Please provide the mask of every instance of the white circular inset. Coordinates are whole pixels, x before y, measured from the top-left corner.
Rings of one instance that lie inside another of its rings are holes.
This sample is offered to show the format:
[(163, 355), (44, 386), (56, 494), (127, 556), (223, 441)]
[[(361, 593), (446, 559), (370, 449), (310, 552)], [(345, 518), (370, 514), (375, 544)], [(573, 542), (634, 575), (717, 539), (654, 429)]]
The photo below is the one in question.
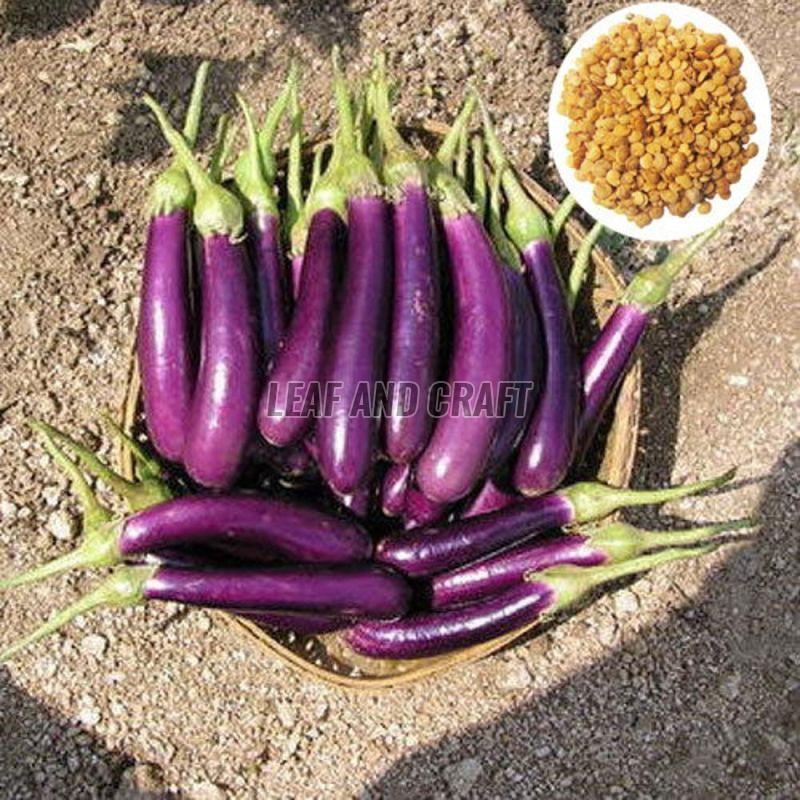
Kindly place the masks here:
[[(606, 228), (636, 239), (656, 241), (671, 241), (696, 235), (719, 223), (736, 210), (755, 186), (765, 164), (771, 133), (771, 113), (768, 89), (759, 65), (746, 45), (733, 30), (715, 17), (696, 8), (673, 2), (651, 2), (633, 5), (612, 13), (591, 26), (572, 47), (560, 67), (551, 92), (548, 117), (551, 153), (562, 180), (579, 205)], [(754, 115), (756, 131), (749, 139), (758, 146), (758, 153), (743, 166), (740, 180), (731, 186), (731, 195), (727, 200), (716, 196), (710, 199), (711, 211), (701, 215), (696, 207), (684, 217), (674, 216), (666, 208), (662, 217), (641, 228), (622, 214), (593, 201), (593, 186), (591, 182), (578, 180), (575, 170), (568, 163), (567, 136), (571, 120), (557, 111), (567, 74), (575, 67), (582, 51), (593, 46), (598, 38), (633, 15), (655, 18), (663, 13), (675, 28), (690, 22), (703, 32), (724, 35), (726, 43), (740, 50), (744, 58), (739, 73), (747, 80), (744, 96)]]

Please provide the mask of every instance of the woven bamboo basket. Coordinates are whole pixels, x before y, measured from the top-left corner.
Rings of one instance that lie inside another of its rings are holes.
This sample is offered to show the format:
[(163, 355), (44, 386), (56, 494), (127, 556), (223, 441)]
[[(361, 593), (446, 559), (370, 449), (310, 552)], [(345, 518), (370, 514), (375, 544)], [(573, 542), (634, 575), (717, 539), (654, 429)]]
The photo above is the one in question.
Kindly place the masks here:
[[(336, 633), (317, 636), (305, 636), (287, 632), (268, 632), (252, 623), (224, 612), (215, 613), (240, 634), (252, 639), (270, 655), (276, 657), (300, 673), (326, 683), (353, 689), (378, 690), (406, 685), (458, 665), (474, 661), (506, 648), (521, 637), (530, 634), (535, 623), (486, 643), (442, 656), (411, 661), (383, 661), (362, 657), (350, 652)], [(607, 483), (618, 486), (628, 486), (634, 462), (639, 421), (641, 374), (641, 363), (637, 360), (623, 382), (608, 416), (609, 421), (589, 459), (590, 474)], [(599, 248), (594, 248), (590, 274), (577, 311), (577, 329), (584, 348), (609, 315), (624, 288), (624, 282), (611, 261)], [(139, 379), (135, 356), (131, 354), (126, 396), (120, 414), (123, 429), (142, 438), (144, 431)], [(431, 149), (446, 130), (445, 126), (431, 122), (423, 127), (406, 131), (422, 146)], [(574, 218), (566, 222), (564, 241), (559, 244), (562, 254), (575, 251), (587, 232)], [(547, 191), (529, 177), (522, 175), (526, 188), (543, 209), (550, 214), (556, 209), (557, 202)], [(133, 477), (133, 464), (129, 451), (120, 448), (118, 458), (121, 471), (127, 477)], [(310, 155), (313, 145), (308, 146), (306, 154)]]

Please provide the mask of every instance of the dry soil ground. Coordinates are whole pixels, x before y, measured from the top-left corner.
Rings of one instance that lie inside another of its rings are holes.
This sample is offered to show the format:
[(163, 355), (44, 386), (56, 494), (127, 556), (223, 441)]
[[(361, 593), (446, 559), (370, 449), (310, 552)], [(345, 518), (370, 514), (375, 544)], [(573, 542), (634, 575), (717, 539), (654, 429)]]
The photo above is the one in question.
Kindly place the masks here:
[[(800, 315), (797, 244), (800, 9), (794, 0), (716, 0), (699, 4), (723, 18), (747, 40), (762, 64), (773, 96), (774, 136), (766, 172), (751, 198), (684, 278), (645, 341), (645, 418), (635, 481), (652, 484), (706, 475), (738, 463), (741, 478), (732, 492), (668, 509), (693, 520), (759, 512), (764, 526), (752, 543), (732, 547), (687, 566), (664, 569), (605, 596), (557, 629), (497, 657), (407, 690), (376, 696), (346, 694), (301, 680), (205, 614), (160, 607), (99, 614), (78, 623), (0, 670), (0, 795), (11, 798), (440, 797), (796, 797), (800, 708), (800, 649), (798, 645), (798, 406), (800, 402)], [(425, 0), (304, 2), (125, 0), (5, 0), (0, 75), (0, 443), (0, 572), (7, 574), (68, 549), (73, 500), (24, 424), (29, 415), (43, 416), (79, 435), (97, 435), (96, 410), (119, 403), (134, 323), (147, 183), (165, 161), (161, 140), (137, 99), (147, 89), (162, 98), (182, 98), (201, 56), (215, 60), (211, 112), (228, 105), (234, 87), (256, 100), (271, 97), (293, 51), (301, 57), (312, 128), (329, 112), (327, 50), (340, 41), (354, 69), (363, 69), (375, 48), (384, 47), (402, 84), (405, 116), (452, 116), (468, 77), (484, 87), (518, 160), (555, 188), (543, 144), (546, 96), (564, 50), (589, 23), (621, 4), (612, 1), (470, 0), (458, 4)], [(91, 585), (88, 576), (76, 575), (0, 599), (0, 640), (7, 642)]]

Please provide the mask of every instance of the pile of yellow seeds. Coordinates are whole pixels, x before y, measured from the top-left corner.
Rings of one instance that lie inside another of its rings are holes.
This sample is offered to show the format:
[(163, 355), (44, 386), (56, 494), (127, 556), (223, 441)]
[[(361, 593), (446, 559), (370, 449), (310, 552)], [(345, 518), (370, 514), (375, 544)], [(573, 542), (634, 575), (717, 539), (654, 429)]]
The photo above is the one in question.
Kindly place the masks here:
[(726, 44), (724, 35), (704, 33), (691, 24), (675, 29), (666, 15), (651, 19), (635, 15), (599, 38), (594, 46), (583, 51), (574, 69), (568, 73), (558, 111), (571, 119), (568, 137), (569, 161), (580, 179), (593, 183), (595, 202), (622, 213), (641, 227), (663, 216), (665, 209), (681, 217), (697, 206), (700, 213), (709, 213), (713, 196), (730, 197), (730, 186), (739, 180), (743, 165), (757, 154), (757, 144), (747, 142), (756, 129), (754, 116), (743, 95), (747, 83), (739, 71), (743, 58), (739, 50)]

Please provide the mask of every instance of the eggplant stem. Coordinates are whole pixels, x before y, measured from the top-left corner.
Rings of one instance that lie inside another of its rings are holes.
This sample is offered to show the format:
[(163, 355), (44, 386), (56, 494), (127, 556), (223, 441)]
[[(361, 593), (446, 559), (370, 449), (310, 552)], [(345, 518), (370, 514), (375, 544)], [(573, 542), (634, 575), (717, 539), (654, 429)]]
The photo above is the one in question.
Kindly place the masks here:
[(574, 311), (581, 289), (585, 280), (592, 251), (604, 228), (598, 221), (584, 238), (579, 247), (574, 260), (568, 277), (566, 294), (570, 311)]
[(574, 522), (587, 522), (600, 519), (621, 508), (664, 503), (671, 500), (680, 499), (719, 487), (729, 482), (736, 475), (736, 470), (732, 469), (720, 476), (692, 483), (653, 490), (645, 489), (623, 489), (592, 482), (574, 484), (560, 491), (573, 505)]
[(123, 446), (129, 449), (133, 456), (138, 477), (142, 480), (160, 480), (163, 473), (162, 465), (157, 459), (148, 454), (140, 443), (122, 429), (106, 411), (100, 414), (100, 420), (112, 436), (121, 442)]
[(756, 528), (759, 524), (756, 518), (745, 518), (744, 519), (699, 526), (677, 531), (669, 531), (647, 530), (638, 531), (643, 548), (648, 550), (660, 547), (679, 545), (690, 545), (707, 540), (731, 531)]
[(80, 569), (87, 566), (87, 557), (82, 546), (74, 550), (43, 564), (26, 571), (0, 581), (0, 592), (16, 587), (41, 581), (47, 578), (55, 576), (74, 569)]
[(659, 264), (643, 268), (635, 275), (623, 296), (622, 303), (633, 304), (649, 311), (665, 301), (673, 282), (683, 269), (706, 244), (722, 228), (723, 222), (715, 226), (693, 238), (684, 246), (671, 252), (664, 261)]
[(477, 134), (472, 137), (472, 194), (476, 209), (476, 214), (483, 223), (486, 217), (488, 199), (487, 192), (487, 185), (485, 161), (485, 142), (481, 135)]
[(468, 152), (469, 136), (466, 127), (461, 130), (459, 138), (455, 162), (455, 173), (457, 178), (461, 181), (462, 185), (466, 186), (467, 180)]
[(198, 137), (202, 113), (202, 103), (210, 65), (208, 61), (203, 61), (199, 66), (195, 75), (190, 101), (187, 110), (183, 130), (183, 134), (188, 144), (191, 148), (195, 147)]
[(229, 139), (228, 135), (230, 119), (230, 115), (223, 113), (218, 118), (215, 134), (214, 145), (210, 159), (208, 171), (210, 177), (213, 182), (218, 183), (222, 180), (222, 175), (226, 161), (226, 156), (229, 152)]
[(334, 97), (338, 115), (340, 144), (345, 152), (352, 152), (356, 150), (356, 139), (355, 124), (351, 99), (346, 80), (341, 67), (340, 56), (340, 50), (338, 46), (333, 46), (332, 51), (333, 83)]
[(65, 452), (54, 440), (54, 429), (42, 422), (34, 419), (29, 422), (30, 427), (42, 437), (44, 447), (53, 460), (65, 473), (71, 481), (73, 489), (81, 504), (85, 524), (110, 519), (112, 515), (109, 509), (100, 503), (95, 493), (80, 468), (67, 456)]
[(461, 136), (462, 130), (466, 129), (478, 102), (474, 93), (470, 92), (467, 96), (462, 107), (439, 148), (436, 154), (436, 159), (441, 166), (450, 171)]
[(593, 589), (599, 586), (624, 577), (647, 571), (667, 563), (705, 555), (716, 549), (716, 543), (692, 548), (671, 548), (618, 563), (591, 567), (564, 566), (554, 567), (539, 573), (527, 573), (524, 579), (529, 582), (545, 582), (555, 590), (556, 596), (553, 606), (549, 609), (549, 613), (553, 613), (571, 605)]
[(56, 613), (46, 622), (26, 636), (18, 640), (0, 652), (0, 663), (5, 663), (21, 651), (60, 629), (79, 616), (101, 607), (120, 607), (133, 606), (144, 602), (144, 586), (148, 578), (154, 574), (158, 567), (147, 566), (143, 567), (123, 567), (117, 570), (95, 589), (66, 608)]
[(247, 148), (235, 165), (235, 178), (238, 189), (247, 204), (259, 212), (278, 215), (278, 207), (273, 187), (267, 175), (261, 151), (259, 147), (258, 137), (253, 116), (250, 107), (241, 94), (237, 92), (235, 96), (245, 120), (245, 128), (247, 136)]
[(550, 226), (552, 239), (555, 241), (558, 237), (567, 220), (577, 204), (576, 198), (571, 194), (567, 194), (556, 209), (551, 218)]
[(476, 93), (477, 101), (480, 107), (483, 123), (484, 134), (491, 161), (494, 169), (502, 173), (502, 184), (508, 199), (508, 209), (506, 217), (506, 225), (510, 237), (519, 250), (523, 250), (531, 243), (537, 241), (551, 241), (552, 236), (549, 224), (545, 215), (533, 199), (529, 196), (511, 167), (494, 128), (488, 109), (481, 97)]
[(302, 168), (303, 114), (297, 85), (294, 84), (289, 100), (290, 124), (290, 133), (287, 168), (287, 208), (285, 218), (285, 231), (286, 241), (291, 240), (291, 233), (303, 213)]
[(293, 94), (296, 94), (299, 77), (299, 66), (294, 58), (290, 65), (286, 80), (282, 91), (267, 111), (264, 123), (257, 136), (259, 149), (266, 174), (266, 178), (269, 183), (274, 183), (276, 176), (276, 169), (274, 151), (274, 144), (278, 127)]
[(518, 271), (522, 271), (521, 259), (511, 240), (507, 237), (503, 228), (501, 214), (501, 191), (503, 172), (508, 167), (504, 167), (495, 171), (491, 185), (488, 218), (488, 225), (490, 234), (499, 255), (504, 264)]

